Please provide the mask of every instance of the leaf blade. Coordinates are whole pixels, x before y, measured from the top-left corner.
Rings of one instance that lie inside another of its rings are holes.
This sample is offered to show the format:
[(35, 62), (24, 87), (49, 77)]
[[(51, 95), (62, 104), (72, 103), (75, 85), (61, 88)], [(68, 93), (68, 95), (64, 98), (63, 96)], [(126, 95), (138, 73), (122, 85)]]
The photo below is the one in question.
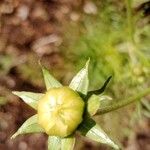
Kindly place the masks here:
[(37, 106), (38, 100), (44, 96), (44, 94), (40, 93), (27, 92), (23, 91), (19, 92), (20, 91), (13, 91), (12, 93), (17, 96), (21, 98), (22, 100), (33, 108), (37, 110)]
[(48, 150), (60, 150), (61, 146), (61, 138), (56, 136), (49, 136), (48, 139)]
[(44, 68), (46, 67), (41, 66), (42, 68), (42, 69), (44, 80), (46, 87), (47, 90), (51, 88), (57, 87), (61, 87), (62, 86), (60, 82), (55, 79), (49, 72), (48, 69)]
[(70, 84), (69, 87), (76, 91), (77, 91), (85, 95), (87, 94), (88, 90), (89, 83), (88, 74), (88, 68), (90, 60), (90, 58), (86, 63), (85, 67), (84, 67), (75, 75)]
[(12, 139), (21, 134), (33, 133), (37, 133), (44, 132), (44, 129), (42, 127), (41, 128), (37, 122), (38, 117), (36, 116), (38, 115), (35, 115), (26, 120), (23, 124), (18, 130), (15, 134), (13, 134), (11, 138), (12, 138)]
[(98, 124), (96, 124), (94, 120), (90, 119), (89, 119), (85, 121), (80, 125), (80, 126), (78, 130), (79, 130), (81, 134), (97, 142), (109, 145), (110, 146), (115, 149), (119, 149), (118, 145), (115, 144), (107, 135), (101, 128)]

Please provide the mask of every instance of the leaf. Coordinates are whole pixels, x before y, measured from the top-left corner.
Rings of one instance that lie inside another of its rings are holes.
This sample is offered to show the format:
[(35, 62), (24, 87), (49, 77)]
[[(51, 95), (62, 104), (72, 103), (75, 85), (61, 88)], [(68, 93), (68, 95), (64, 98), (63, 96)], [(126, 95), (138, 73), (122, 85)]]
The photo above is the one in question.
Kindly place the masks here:
[(23, 91), (22, 92), (16, 91), (11, 92), (15, 95), (16, 95), (21, 98), (24, 102), (31, 106), (32, 108), (37, 109), (37, 104), (39, 99), (41, 99), (44, 94), (38, 93), (27, 92)]
[(89, 83), (88, 74), (88, 69), (90, 58), (86, 63), (85, 67), (80, 70), (77, 74), (72, 80), (69, 86), (71, 88), (76, 91), (78, 91), (78, 92), (83, 94), (86, 95), (88, 90)]
[(61, 146), (61, 138), (56, 136), (49, 136), (48, 139), (48, 150), (60, 150)]
[(96, 114), (99, 109), (100, 108), (105, 106), (109, 104), (110, 104), (111, 100), (112, 100), (111, 97), (110, 97), (106, 95), (93, 95), (88, 99), (87, 104), (87, 111), (90, 116), (92, 116)]
[(73, 150), (75, 143), (75, 137), (73, 136), (68, 136), (70, 137), (63, 138), (61, 141), (61, 150)]
[(109, 145), (110, 146), (114, 148), (115, 149), (119, 149), (118, 145), (115, 144), (107, 135), (101, 128), (100, 126), (96, 124), (94, 120), (90, 119), (85, 120), (81, 125), (80, 125), (78, 129), (82, 135), (86, 136), (86, 137), (90, 138), (90, 139), (95, 141), (98, 142)]
[(38, 120), (37, 115), (35, 115), (31, 117), (23, 123), (23, 124), (18, 130), (11, 138), (14, 138), (19, 135), (24, 134), (31, 133), (35, 133), (44, 132), (44, 129), (42, 127), (41, 128), (37, 122), (37, 118)]
[(41, 66), (42, 67), (43, 77), (44, 75), (44, 80), (46, 87), (47, 90), (51, 88), (57, 87), (61, 87), (62, 86), (61, 83), (54, 78), (45, 67)]
[(108, 76), (108, 78), (100, 89), (92, 91), (89, 91), (87, 94), (86, 99), (88, 99), (91, 95), (96, 94), (94, 95), (98, 95), (104, 92), (106, 88), (112, 77), (111, 75), (109, 78)]

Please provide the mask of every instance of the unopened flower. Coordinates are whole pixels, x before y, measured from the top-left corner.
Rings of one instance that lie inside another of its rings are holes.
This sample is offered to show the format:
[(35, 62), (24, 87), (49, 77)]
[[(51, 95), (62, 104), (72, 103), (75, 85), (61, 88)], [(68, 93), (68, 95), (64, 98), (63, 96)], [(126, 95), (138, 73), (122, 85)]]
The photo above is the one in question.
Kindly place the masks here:
[(68, 87), (64, 86), (52, 76), (46, 68), (42, 67), (42, 69), (47, 91), (44, 93), (20, 92), (15, 91), (13, 93), (23, 99), (23, 101), (29, 105), (36, 110), (37, 110), (37, 114), (31, 117), (27, 120), (24, 123), (12, 137), (13, 138), (21, 134), (34, 133), (45, 132), (48, 136), (48, 150), (72, 150), (74, 146), (75, 140), (74, 135), (76, 131), (80, 132), (82, 135), (87, 137), (95, 141), (103, 143), (109, 145), (116, 149), (120, 149), (107, 135), (101, 128), (91, 117), (96, 114), (98, 110), (101, 105), (101, 94), (106, 86), (110, 78), (106, 81), (104, 85), (101, 89), (93, 91), (88, 91), (89, 82), (88, 75), (88, 71), (89, 59), (86, 64), (77, 74), (72, 80)]

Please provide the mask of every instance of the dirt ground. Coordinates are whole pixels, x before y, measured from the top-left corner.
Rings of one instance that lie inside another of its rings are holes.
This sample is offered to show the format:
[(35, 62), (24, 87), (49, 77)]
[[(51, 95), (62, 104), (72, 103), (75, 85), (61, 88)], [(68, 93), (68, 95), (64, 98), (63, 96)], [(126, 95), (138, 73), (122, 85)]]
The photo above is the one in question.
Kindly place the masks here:
[[(79, 0), (76, 1), (70, 0), (6, 0), (1, 0), (0, 3), (0, 95), (6, 98), (7, 104), (3, 106), (0, 106), (0, 150), (47, 150), (47, 136), (43, 134), (38, 134), (26, 135), (20, 136), (15, 139), (11, 140), (10, 138), (13, 133), (19, 128), (24, 121), (35, 113), (34, 111), (21, 101), (15, 96), (11, 94), (11, 90), (26, 90), (35, 92), (39, 92), (44, 91), (44, 87), (42, 83), (41, 75), (36, 74), (37, 78), (35, 79), (31, 76), (32, 72), (26, 74), (22, 74), (27, 67), (35, 67), (35, 73), (38, 69), (36, 60), (41, 58), (47, 66), (51, 66), (51, 68), (63, 69), (64, 61), (60, 51), (59, 50), (59, 45), (63, 42), (62, 33), (63, 35), (62, 27), (63, 21), (69, 21), (70, 15), (74, 9), (80, 8), (85, 1)], [(122, 142), (126, 150), (150, 150), (150, 120), (144, 118), (137, 126), (135, 129), (135, 133), (129, 138), (125, 138)], [(107, 147), (98, 145), (94, 143), (94, 144), (84, 139), (82, 143), (77, 144), (76, 149), (83, 149), (87, 150), (94, 149), (100, 149), (104, 150), (109, 148)], [(25, 67), (20, 67), (22, 65)], [(58, 77), (61, 79), (61, 76)]]

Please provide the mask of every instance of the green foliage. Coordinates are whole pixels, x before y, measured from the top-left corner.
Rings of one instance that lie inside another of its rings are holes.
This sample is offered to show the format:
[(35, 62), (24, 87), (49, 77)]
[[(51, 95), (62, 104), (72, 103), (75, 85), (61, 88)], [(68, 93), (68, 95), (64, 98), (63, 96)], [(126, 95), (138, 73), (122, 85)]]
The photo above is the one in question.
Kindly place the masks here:
[[(133, 17), (133, 12), (132, 8), (134, 7), (131, 1), (126, 0), (121, 2), (115, 1), (100, 1), (92, 1), (96, 4), (98, 11), (96, 15), (90, 15), (84, 14), (80, 12), (82, 14), (79, 21), (76, 23), (65, 24), (67, 30), (64, 34), (66, 41), (62, 47), (64, 50), (64, 57), (66, 54), (67, 58), (66, 59), (72, 60), (73, 66), (76, 66), (77, 69), (82, 65), (85, 60), (90, 57), (91, 61), (90, 74), (89, 73), (91, 84), (90, 89), (97, 88), (106, 79), (108, 75), (113, 75), (113, 80), (111, 89), (116, 97), (121, 97), (118, 94), (121, 90), (130, 89), (134, 92), (136, 87), (144, 83), (145, 80), (149, 80), (148, 78), (150, 71), (149, 72), (150, 62), (150, 54), (148, 50), (150, 46), (148, 40), (150, 36), (150, 28), (148, 24), (144, 24), (141, 16), (138, 12)], [(124, 96), (129, 93), (123, 92)], [(112, 89), (115, 86), (116, 91)]]
[[(72, 62), (72, 70), (78, 70), (89, 57), (91, 58), (90, 62), (89, 73), (90, 83), (89, 90), (98, 89), (100, 84), (101, 86), (110, 74), (112, 76), (112, 80), (110, 85), (107, 90), (113, 98), (112, 102), (117, 102), (121, 99), (126, 97), (128, 100), (128, 95), (133, 95), (133, 93), (136, 93), (149, 86), (150, 80), (149, 75), (150, 77), (150, 41), (149, 43), (150, 35), (149, 17), (144, 16), (143, 11), (145, 10), (139, 10), (137, 9), (141, 4), (145, 2), (144, 0), (129, 0), (119, 1), (109, 0), (105, 1), (93, 0), (92, 1), (97, 8), (97, 14), (86, 14), (81, 10), (75, 11), (79, 16), (79, 20), (75, 21), (70, 21), (64, 24), (64, 40), (63, 44), (61, 48), (66, 59), (66, 62)], [(115, 138), (121, 140), (126, 136), (125, 129), (129, 130), (131, 135), (134, 131), (134, 127), (140, 119), (134, 116), (134, 111), (137, 117), (140, 111), (145, 116), (149, 118), (149, 114), (147, 110), (142, 108), (144, 106), (139, 101), (137, 105), (131, 106), (126, 109), (119, 111), (119, 113), (114, 113), (102, 116), (101, 119), (96, 117), (97, 121), (102, 122), (103, 127)], [(89, 110), (94, 113), (98, 107), (94, 106), (94, 110)], [(130, 125), (130, 121), (134, 118), (134, 124)], [(128, 120), (129, 125), (124, 124), (124, 120)], [(120, 132), (115, 132), (119, 129), (120, 127)], [(132, 125), (133, 129), (129, 128)], [(123, 121), (120, 123), (121, 118)], [(98, 105), (100, 105), (98, 101)]]

